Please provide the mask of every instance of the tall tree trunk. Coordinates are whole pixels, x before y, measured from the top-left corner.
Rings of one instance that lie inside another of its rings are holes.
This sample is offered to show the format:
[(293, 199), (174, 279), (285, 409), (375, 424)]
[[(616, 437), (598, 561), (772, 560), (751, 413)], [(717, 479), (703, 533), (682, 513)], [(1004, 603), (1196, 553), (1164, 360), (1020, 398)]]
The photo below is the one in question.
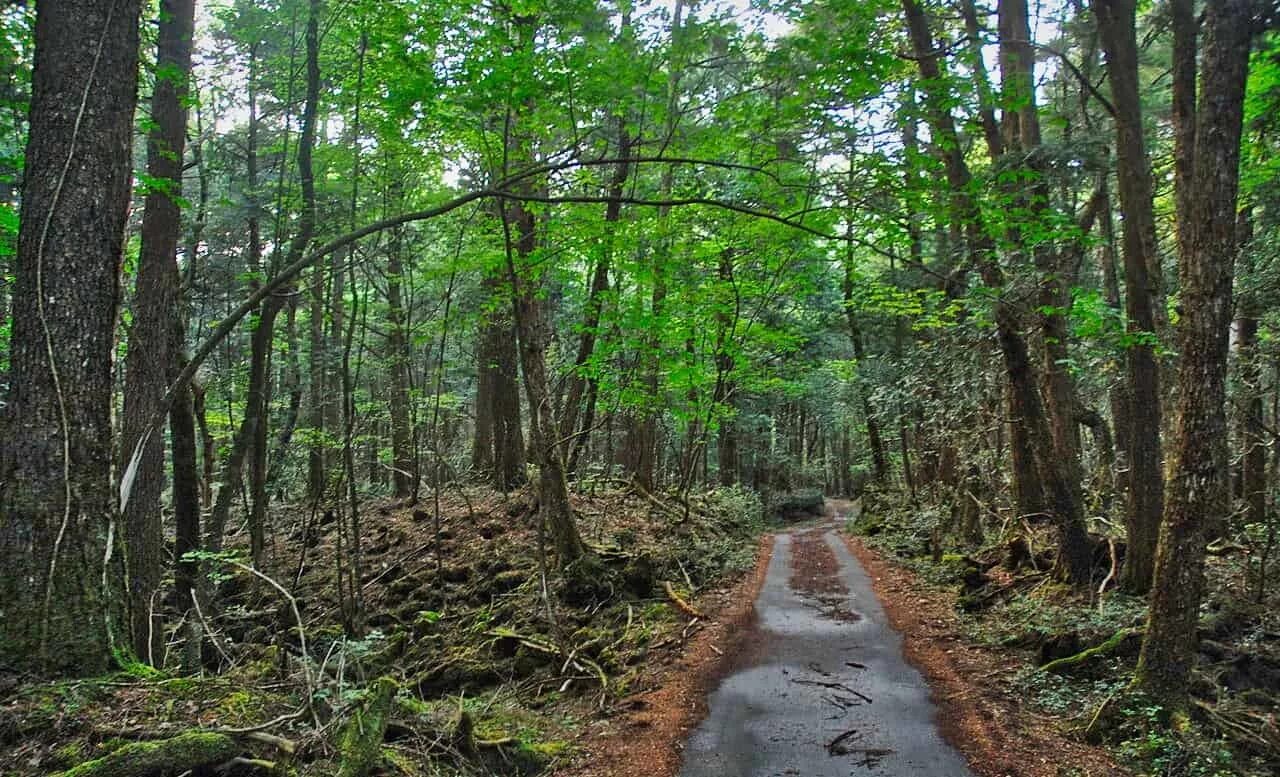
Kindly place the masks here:
[(124, 417), (121, 438), (122, 461), (129, 462), (137, 445), (142, 444), (129, 498), (123, 511), (132, 650), (142, 662), (153, 664), (163, 656), (163, 628), (156, 601), (163, 574), (163, 532), (160, 499), (164, 484), (164, 426), (154, 429), (143, 442), (152, 418), (163, 412), (164, 394), (184, 343), (174, 337), (179, 314), (180, 279), (176, 256), (181, 230), (182, 169), (187, 119), (185, 100), (190, 73), (194, 12), (194, 0), (163, 0), (160, 10), (156, 70), (147, 153), (148, 174), (156, 182), (146, 196), (131, 330), (125, 366)]
[[(495, 274), (486, 276), (482, 281), (482, 289), (487, 301), (478, 336), (478, 367), (475, 438), (473, 448), (473, 468), (485, 474), (495, 488), (506, 492), (526, 482), (524, 437), (521, 422), (517, 334), (512, 315), (511, 291), (503, 278)], [(530, 407), (531, 416), (537, 409)]]
[(111, 480), (113, 359), (125, 222), (130, 199), (134, 107), (136, 103), (140, 9), (137, 0), (110, 3), (64, 0), (40, 3), (36, 10), (35, 57), (13, 301), (9, 385), (0, 463), (0, 599), (0, 662), (29, 671), (91, 675), (107, 670), (122, 611), (117, 573), (117, 493)]
[(413, 451), (413, 433), (410, 409), (410, 352), (408, 340), (408, 327), (402, 292), (405, 270), (402, 258), (403, 242), (403, 230), (398, 228), (392, 231), (388, 255), (387, 278), (388, 331), (386, 344), (390, 375), (389, 402), (392, 444), (392, 473), (393, 493), (396, 498), (407, 499), (413, 495), (418, 476)]
[[(873, 474), (876, 481), (880, 483), (888, 474), (887, 458), (879, 424), (865, 387), (860, 387), (859, 397), (867, 429), (868, 440), (873, 462)], [(847, 260), (845, 270), (844, 291), (846, 310), (846, 319), (855, 359), (860, 366), (865, 360), (863, 336), (857, 321), (857, 317), (852, 305), (852, 262)]]
[[(1268, 490), (1267, 485), (1267, 450), (1261, 378), (1261, 356), (1258, 345), (1259, 318), (1262, 312), (1258, 303), (1256, 291), (1248, 291), (1240, 295), (1237, 307), (1236, 333), (1240, 383), (1239, 417), (1240, 421), (1238, 439), (1241, 448), (1240, 490), (1246, 506), (1245, 522), (1262, 526), (1267, 523)], [(1237, 224), (1237, 237), (1243, 262), (1247, 272), (1252, 273), (1254, 269), (1248, 246), (1252, 238), (1252, 222), (1248, 209), (1244, 208), (1240, 212)]]
[(1225, 514), (1228, 508), (1228, 469), (1225, 390), (1234, 260), (1238, 249), (1235, 231), (1242, 116), (1253, 19), (1253, 0), (1223, 0), (1208, 5), (1202, 76), (1203, 93), (1198, 110), (1193, 175), (1196, 187), (1191, 198), (1187, 242), (1178, 247), (1182, 311), (1178, 327), (1178, 404), (1169, 470), (1170, 476), (1157, 556), (1147, 629), (1141, 650), (1136, 679), (1138, 687), (1172, 710), (1185, 709), (1191, 672), (1194, 664), (1198, 618), (1204, 587), (1205, 527), (1208, 517)]
[(1179, 251), (1189, 242), (1192, 219), (1194, 163), (1196, 135), (1197, 63), (1199, 23), (1197, 19), (1195, 0), (1169, 0), (1170, 23), (1173, 35), (1171, 81), (1171, 112), (1174, 135), (1174, 151), (1175, 233)]
[[(1073, 481), (1070, 465), (1056, 454), (1056, 443), (1038, 387), (1034, 368), (1014, 304), (1000, 292), (994, 303), (994, 319), (1010, 392), (1012, 417), (1020, 420), (1025, 427), (1035, 463), (1035, 471), (1044, 488), (1046, 504), (1059, 533), (1060, 573), (1074, 584), (1087, 584), (1090, 572), (1090, 554), (1079, 503), (1078, 480)], [(972, 176), (965, 161), (952, 116), (941, 93), (935, 91), (942, 82), (938, 51), (919, 0), (902, 0), (918, 68), (925, 84), (926, 109), (945, 165), (951, 196), (951, 206), (964, 229), (973, 265), (977, 267), (986, 285), (1002, 291), (1005, 277), (997, 259), (995, 245), (972, 193)], [(1034, 488), (1033, 483), (1020, 483), (1019, 489)]]
[(558, 428), (552, 403), (546, 364), (546, 350), (550, 342), (550, 324), (546, 317), (545, 301), (538, 292), (537, 274), (531, 260), (537, 245), (535, 216), (519, 203), (510, 203), (505, 208), (504, 215), (508, 238), (508, 280), (513, 291), (514, 317), (519, 335), (519, 349), (526, 396), (530, 409), (530, 454), (539, 471), (538, 492), (540, 513), (545, 521), (562, 568), (567, 568), (585, 555), (586, 551), (572, 514), (563, 454), (565, 449), (557, 438)]
[[(590, 390), (593, 380), (584, 372), (595, 350), (605, 298), (609, 291), (609, 280), (615, 243), (616, 226), (621, 217), (623, 192), (630, 170), (629, 156), (632, 144), (627, 132), (625, 119), (618, 118), (619, 163), (615, 165), (609, 187), (604, 219), (606, 225), (600, 257), (597, 261), (590, 286), (580, 341), (566, 397), (560, 431), (567, 439), (568, 450), (567, 465), (571, 474), (576, 467), (581, 448), (585, 446), (590, 434), (593, 413), (580, 411), (585, 394)], [(623, 15), (623, 31), (630, 28), (630, 13)], [(580, 412), (585, 423), (579, 426)]]
[(1094, 0), (1093, 6), (1106, 59), (1114, 109), (1118, 188), (1123, 216), (1123, 240), (1125, 275), (1126, 330), (1133, 341), (1126, 350), (1125, 394), (1129, 403), (1123, 418), (1130, 426), (1122, 432), (1128, 454), (1128, 474), (1126, 512), (1127, 548), (1121, 582), (1123, 588), (1133, 594), (1144, 594), (1150, 587), (1163, 498), (1159, 372), (1153, 340), (1156, 329), (1155, 308), (1162, 302), (1157, 279), (1149, 270), (1158, 265), (1151, 170), (1144, 137), (1139, 89), (1135, 0)]
[[(650, 300), (650, 316), (651, 324), (642, 354), (642, 384), (646, 404), (639, 409), (628, 432), (626, 447), (629, 471), (640, 486), (651, 491), (655, 488), (659, 453), (658, 415), (661, 406), (660, 381), (663, 319), (667, 290), (667, 264), (670, 260), (669, 207), (661, 204), (658, 208), (657, 245), (651, 256), (653, 281)], [(679, 117), (679, 88), (682, 70), (677, 61), (678, 45), (682, 39), (685, 0), (675, 0), (670, 33), (671, 54), (668, 63), (664, 147), (673, 141)], [(669, 200), (674, 182), (674, 167), (665, 165), (659, 183), (659, 200)]]
[(309, 323), (308, 328), (309, 357), (306, 423), (309, 431), (307, 493), (309, 500), (315, 502), (323, 498), (326, 487), (326, 446), (324, 437), (326, 429), (324, 410), (326, 393), (325, 380), (325, 315), (324, 268), (317, 266), (312, 268), (308, 282)]
[[(1107, 394), (1114, 430), (1116, 473), (1113, 477), (1117, 489), (1128, 499), (1129, 467), (1132, 428), (1130, 418), (1131, 405), (1126, 376), (1114, 383)], [(1105, 198), (1099, 212), (1101, 239), (1098, 255), (1103, 284), (1104, 299), (1108, 307), (1119, 316), (1122, 307), (1115, 252), (1115, 243), (1112, 210), (1108, 188), (1105, 179), (1100, 183), (1099, 190)]]
[[(573, 515), (569, 497), (565, 458), (566, 445), (562, 443), (548, 375), (546, 353), (551, 341), (551, 322), (547, 312), (547, 296), (541, 292), (546, 279), (538, 260), (539, 240), (536, 215), (519, 200), (499, 199), (504, 235), (507, 282), (512, 298), (512, 313), (518, 335), (518, 348), (529, 412), (529, 455), (538, 470), (539, 515), (549, 532), (562, 570), (576, 566), (587, 554)], [(531, 106), (507, 106), (502, 177), (509, 175), (511, 165), (529, 164), (535, 161), (531, 145), (520, 122), (519, 109)], [(524, 16), (515, 18), (518, 50), (532, 47), (537, 31), (536, 17)], [(534, 194), (537, 184), (527, 179), (516, 186), (516, 194)]]
[[(279, 297), (274, 297), (259, 307), (257, 319), (251, 319), (253, 328), (250, 340), (250, 366), (244, 415), (233, 439), (232, 447), (220, 471), (220, 484), (206, 529), (209, 533), (206, 543), (211, 550), (220, 550), (234, 497), (241, 491), (245, 459), (250, 459), (250, 472), (256, 474), (258, 470), (258, 442), (265, 438), (265, 413), (269, 396), (270, 351), (274, 333), (274, 323), (281, 306)], [(249, 49), (247, 84), (248, 94), (248, 120), (246, 146), (247, 258), (251, 289), (256, 290), (264, 282), (263, 252), (258, 184), (258, 140), (259, 126), (257, 96), (259, 59), (258, 47), (255, 43)], [(250, 519), (251, 551), (256, 566), (261, 564), (261, 532), (255, 516)], [(256, 504), (257, 488), (251, 486), (250, 509)]]

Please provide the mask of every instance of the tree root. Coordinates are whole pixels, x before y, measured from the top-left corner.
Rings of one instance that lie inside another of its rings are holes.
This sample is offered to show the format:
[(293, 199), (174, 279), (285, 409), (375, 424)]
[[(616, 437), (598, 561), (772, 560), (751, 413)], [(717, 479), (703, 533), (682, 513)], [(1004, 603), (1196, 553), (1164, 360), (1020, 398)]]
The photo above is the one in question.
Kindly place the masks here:
[(242, 750), (232, 737), (221, 734), (202, 732), (188, 732), (167, 739), (129, 743), (102, 758), (83, 763), (61, 774), (60, 777), (141, 777), (158, 773), (181, 773), (207, 766), (225, 763), (239, 756)]
[(687, 601), (676, 592), (670, 582), (664, 582), (664, 589), (672, 603), (683, 613), (692, 618), (703, 618), (702, 614)]
[(1122, 646), (1126, 640), (1135, 635), (1142, 633), (1143, 629), (1133, 628), (1126, 628), (1120, 630), (1103, 642), (1073, 655), (1053, 660), (1039, 667), (1040, 671), (1059, 673), (1112, 653)]
[(1280, 759), (1280, 730), (1271, 716), (1260, 715), (1241, 709), (1225, 709), (1221, 706), (1195, 700), (1195, 711), (1204, 719), (1207, 724), (1230, 740), (1257, 754), (1273, 760)]

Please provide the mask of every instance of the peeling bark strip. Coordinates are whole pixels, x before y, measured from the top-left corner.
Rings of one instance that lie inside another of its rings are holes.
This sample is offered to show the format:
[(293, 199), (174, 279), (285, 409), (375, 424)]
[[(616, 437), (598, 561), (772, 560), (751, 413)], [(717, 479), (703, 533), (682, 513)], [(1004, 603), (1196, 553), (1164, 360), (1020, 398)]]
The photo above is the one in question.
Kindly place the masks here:
[(35, 31), (36, 50), (14, 294), (10, 384), (0, 463), (0, 578), (0, 663), (55, 673), (97, 674), (110, 665), (113, 631), (120, 626), (116, 507), (112, 475), (111, 405), (114, 343), (125, 220), (130, 197), (134, 108), (136, 104), (140, 4), (135, 0), (61, 0), (38, 4)]

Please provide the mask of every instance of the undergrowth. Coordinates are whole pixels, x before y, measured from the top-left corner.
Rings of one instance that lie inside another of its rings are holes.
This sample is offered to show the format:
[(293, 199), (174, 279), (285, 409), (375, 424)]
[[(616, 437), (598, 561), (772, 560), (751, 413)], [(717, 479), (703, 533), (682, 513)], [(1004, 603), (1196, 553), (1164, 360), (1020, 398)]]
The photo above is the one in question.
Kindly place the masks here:
[[(265, 569), (276, 580), (289, 582), (305, 543), (310, 542), (300, 583), (290, 587), (305, 625), (306, 656), (291, 609), (272, 588), (235, 569), (215, 568), (222, 607), (213, 615), (204, 653), (205, 672), (190, 677), (177, 673), (177, 648), (163, 670), (128, 662), (124, 671), (105, 677), (64, 683), (28, 684), (0, 692), (0, 771), (5, 776), (56, 772), (108, 754), (131, 740), (170, 736), (192, 729), (254, 727), (284, 717), (270, 732), (287, 740), (312, 742), (319, 719), (322, 743), (333, 738), (379, 676), (393, 677), (398, 689), (382, 755), (383, 774), (421, 775), (540, 774), (569, 761), (581, 724), (631, 691), (649, 668), (676, 656), (692, 630), (668, 591), (688, 602), (751, 566), (765, 519), (760, 500), (735, 487), (692, 496), (687, 504), (658, 494), (658, 501), (619, 491), (574, 497), (583, 537), (599, 562), (603, 582), (586, 601), (568, 598), (552, 557), (541, 573), (536, 516), (525, 496), (476, 492), (444, 502), (439, 538), (424, 510), (388, 505), (365, 513), (364, 630), (352, 635), (339, 620), (333, 526), (321, 523), (309, 530), (279, 520), (275, 566)], [(259, 758), (277, 758), (280, 774), (333, 775), (340, 757), (332, 745), (308, 746), (296, 759), (251, 742), (245, 750)]]
[[(1007, 680), (1009, 692), (1056, 719), (1065, 731), (1102, 740), (1118, 760), (1138, 774), (1165, 777), (1261, 777), (1276, 774), (1280, 764), (1244, 741), (1227, 737), (1195, 715), (1186, 726), (1170, 726), (1167, 712), (1130, 691), (1140, 633), (1146, 618), (1146, 600), (1109, 590), (1101, 596), (1085, 597), (1052, 580), (1047, 568), (1006, 572), (999, 562), (1009, 540), (1025, 531), (1016, 526), (1003, 535), (990, 535), (981, 546), (965, 546), (949, 534), (947, 505), (908, 506), (898, 495), (869, 493), (862, 514), (845, 528), (913, 572), (930, 587), (955, 597), (963, 637), (972, 644), (1020, 656), (1023, 667)], [(1247, 573), (1229, 559), (1211, 559), (1210, 590), (1201, 631), (1213, 646), (1218, 639), (1233, 643), (1216, 649), (1236, 657), (1235, 664), (1256, 660), (1272, 666), (1265, 652), (1276, 639), (1275, 622), (1251, 609), (1243, 616), (1235, 605)], [(1201, 667), (1198, 691), (1219, 709), (1241, 711), (1256, 699), (1262, 704), (1262, 718), (1275, 726), (1275, 698), (1261, 692), (1232, 686), (1239, 673), (1230, 666)], [(1078, 653), (1128, 629), (1138, 634), (1120, 649), (1057, 674), (1039, 668), (1050, 660)], [(1050, 548), (1053, 539), (1047, 535), (1031, 538), (1035, 547)], [(1095, 715), (1106, 709), (1100, 732)], [(975, 570), (986, 570), (976, 581)]]

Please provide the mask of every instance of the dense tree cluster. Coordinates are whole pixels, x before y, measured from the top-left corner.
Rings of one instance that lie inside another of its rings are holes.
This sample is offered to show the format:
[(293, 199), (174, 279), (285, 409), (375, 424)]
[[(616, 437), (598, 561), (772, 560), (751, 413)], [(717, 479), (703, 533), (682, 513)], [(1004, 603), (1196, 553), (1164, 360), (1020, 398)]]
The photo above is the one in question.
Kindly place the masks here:
[(343, 626), (364, 629), (359, 583), (369, 501), (386, 497), (431, 503), (454, 482), (486, 482), (502, 492), (530, 484), (562, 574), (587, 582), (599, 571), (571, 509), (574, 484), (621, 478), (642, 494), (741, 484), (765, 493), (899, 491), (904, 500), (952, 502), (960, 519), (938, 529), (968, 544), (1008, 519), (1052, 526), (1058, 578), (1083, 590), (1097, 589), (1096, 544), (1123, 539), (1122, 588), (1152, 602), (1137, 684), (1176, 708), (1186, 693), (1209, 541), (1232, 536), (1247, 546), (1261, 598), (1276, 550), (1276, 328), (1280, 58), (1274, 6), (1260, 0), (1078, 1), (1030, 7), (1026, 1), (722, 2), (243, 0), (199, 6), (191, 0), (68, 0), (0, 7), (0, 351), (5, 413), (0, 438), (0, 666), (46, 673), (97, 673), (124, 654), (155, 663), (160, 639), (204, 595), (199, 565), (243, 521), (251, 564), (265, 563), (278, 510), (330, 511), (341, 523)]

